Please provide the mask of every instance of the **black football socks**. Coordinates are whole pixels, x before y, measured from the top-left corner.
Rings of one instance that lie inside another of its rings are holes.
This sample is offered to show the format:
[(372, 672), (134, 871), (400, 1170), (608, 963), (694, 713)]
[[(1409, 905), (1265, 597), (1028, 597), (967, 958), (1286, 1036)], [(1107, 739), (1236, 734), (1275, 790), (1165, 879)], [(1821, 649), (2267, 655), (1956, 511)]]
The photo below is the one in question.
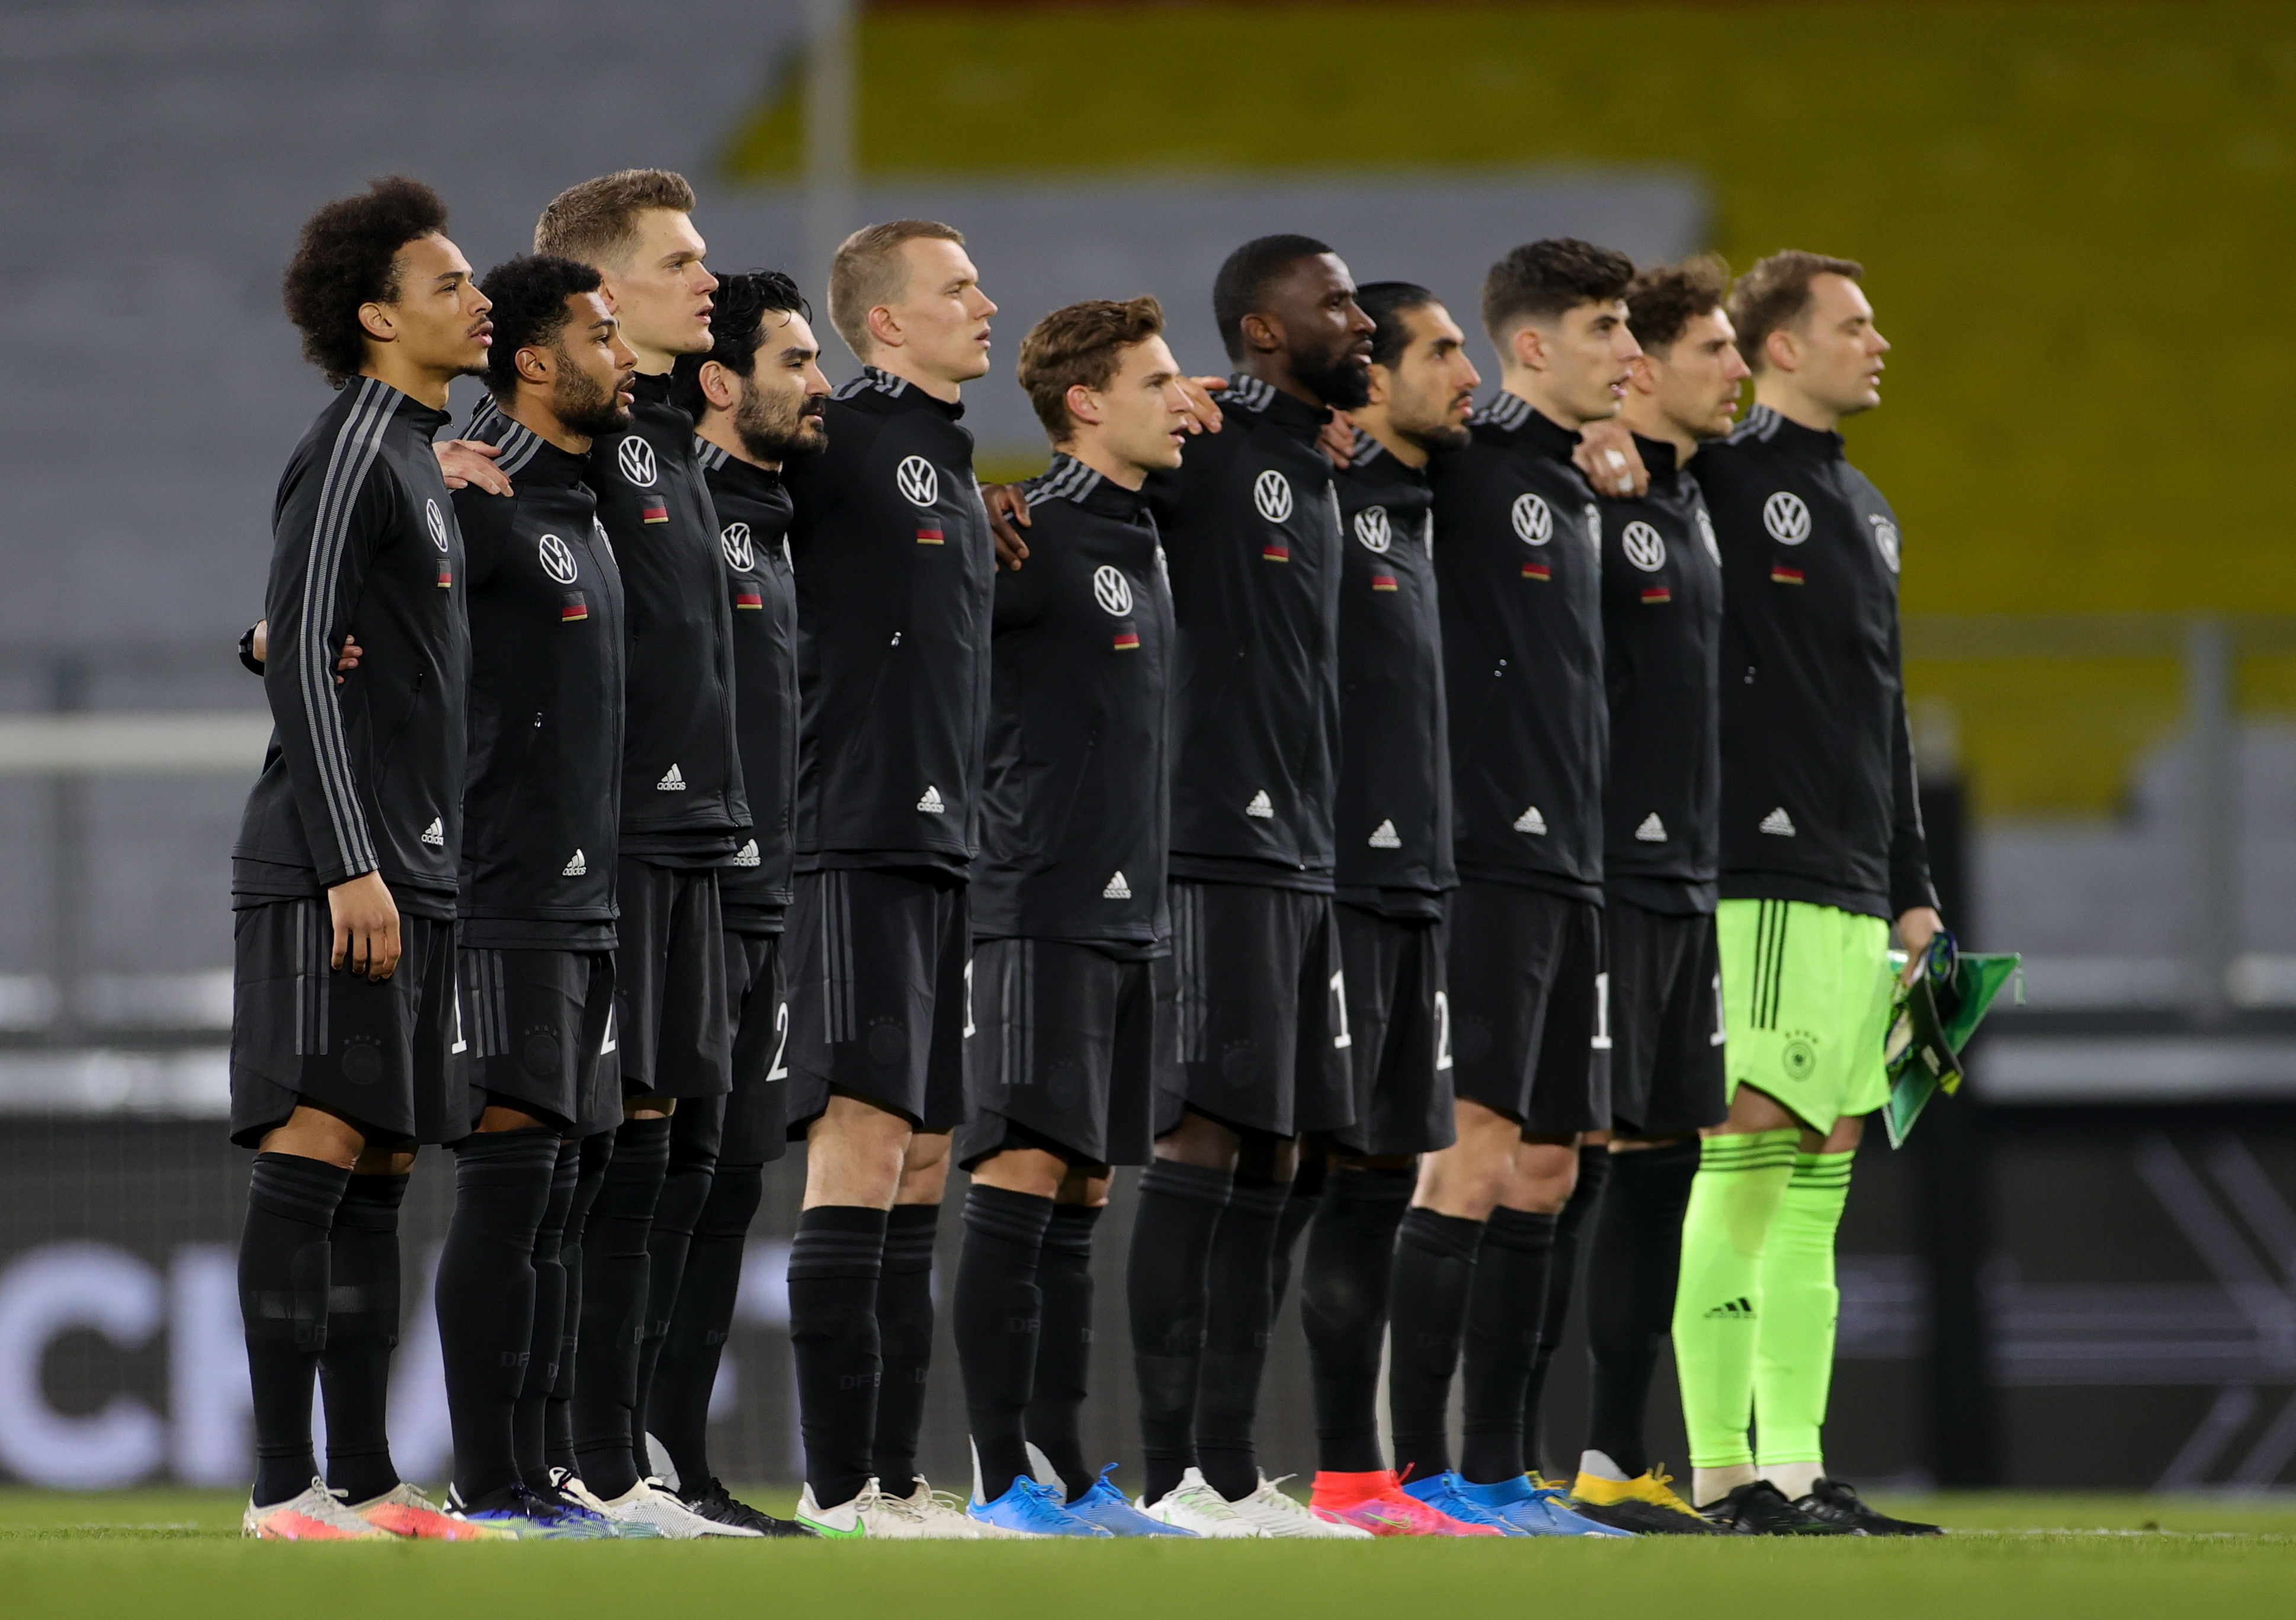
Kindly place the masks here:
[(1259, 1390), (1272, 1331), (1274, 1256), (1278, 1232), (1289, 1196), (1289, 1182), (1264, 1182), (1237, 1175), (1211, 1245), (1208, 1272), (1206, 1328), (1196, 1427), (1198, 1460), (1208, 1483), (1230, 1501), (1239, 1501), (1258, 1490), (1259, 1480), (1253, 1435)]
[(1525, 1472), (1522, 1413), (1530, 1368), (1544, 1309), (1557, 1215), (1497, 1207), (1487, 1222), (1468, 1300), (1464, 1348), (1461, 1474), (1472, 1484), (1493, 1484), (1513, 1479)]
[(1484, 1223), (1409, 1207), (1398, 1224), (1389, 1303), (1390, 1347), (1390, 1396), (1395, 1469), (1407, 1479), (1423, 1480), (1451, 1470), (1447, 1416), (1452, 1379), (1459, 1362), (1468, 1302), (1485, 1233)]
[(302, 1493), (318, 1474), (311, 1434), (312, 1382), (327, 1335), (330, 1280), (330, 1231), (349, 1172), (319, 1160), (283, 1153), (258, 1153), (251, 1171), (247, 1213), (238, 1255), (237, 1278), (250, 1367), (257, 1459), (252, 1500), (257, 1508), (273, 1507)]
[(549, 1194), (529, 1259), (534, 1278), (534, 1302), (527, 1361), (513, 1412), (513, 1445), (521, 1476), (529, 1485), (546, 1477), (546, 1421), (549, 1395), (556, 1382), (566, 1297), (566, 1281), (563, 1252), (565, 1231), (578, 1182), (581, 1148), (578, 1141), (556, 1143)]
[(1414, 1190), (1415, 1171), (1340, 1166), (1326, 1177), (1308, 1239), (1301, 1278), (1301, 1322), (1308, 1350), (1316, 1421), (1319, 1470), (1368, 1473), (1386, 1467), (1377, 1431), (1377, 1395), (1397, 1231)]
[(1139, 1403), (1139, 1418), (1145, 1474), (1144, 1497), (1152, 1503), (1169, 1493), (1196, 1461), (1195, 1437), (1199, 1382), (1205, 1346), (1209, 1267), (1214, 1237), (1233, 1188), (1230, 1173), (1158, 1158), (1144, 1169), (1138, 1183), (1138, 1205), (1127, 1263), (1127, 1295)]
[(1609, 1187), (1595, 1217), (1589, 1247), (1587, 1300), (1591, 1383), (1587, 1448), (1604, 1452), (1630, 1479), (1651, 1470), (1644, 1426), (1650, 1390), (1669, 1338), (1680, 1266), (1684, 1218), (1701, 1160), (1701, 1145), (1695, 1138), (1611, 1154)]
[(740, 1288), (747, 1233), (762, 1199), (763, 1165), (718, 1164), (686, 1255), (684, 1273), (645, 1407), (648, 1431), (667, 1451), (682, 1493), (690, 1498), (707, 1489), (714, 1475), (707, 1453), (709, 1403), (725, 1346), (730, 1335)]
[(652, 1409), (655, 1373), (682, 1289), (693, 1236), (714, 1181), (726, 1098), (685, 1099), (670, 1120), (669, 1154), (663, 1185), (649, 1230), (647, 1303), (638, 1358), (638, 1383), (633, 1419), (634, 1466), (642, 1478), (657, 1473), (647, 1440), (653, 1429)]
[(409, 1175), (353, 1174), (337, 1208), (330, 1240), (329, 1325), (320, 1367), (327, 1431), (328, 1485), (356, 1504), (386, 1493), (400, 1483), (390, 1456), (387, 1422), (390, 1361), (398, 1339), (401, 1307), (401, 1275), (398, 1221)]
[(474, 1134), (455, 1144), (455, 1203), (437, 1271), (435, 1300), (455, 1455), (454, 1477), (460, 1501), (473, 1502), (521, 1484), (513, 1421), (531, 1356), (536, 1290), (533, 1255), (552, 1194), (560, 1144), (554, 1129), (537, 1127)]
[(790, 1333), (798, 1386), (806, 1477), (817, 1505), (827, 1510), (854, 1500), (874, 1472), (872, 1454), (882, 1370), (877, 1304), (888, 1222), (886, 1211), (866, 1207), (818, 1206), (803, 1211), (792, 1242), (788, 1273)]
[[(548, 1466), (577, 1472), (572, 1437), (572, 1397), (577, 1378), (583, 1304), (584, 1248), (588, 1215), (603, 1187), (616, 1139), (612, 1131), (603, 1131), (579, 1141), (574, 1196), (566, 1215), (559, 1256), (565, 1279), (565, 1297), (562, 1313), (556, 1375), (550, 1387), (545, 1415), (545, 1452)], [(549, 1483), (546, 1474), (528, 1483), (538, 1489)]]
[(1271, 1265), (1271, 1320), (1281, 1315), (1291, 1285), (1299, 1241), (1316, 1215), (1329, 1174), (1329, 1161), (1324, 1154), (1302, 1150), (1286, 1204), (1279, 1216)]
[(1526, 1383), (1522, 1433), (1526, 1465), (1531, 1472), (1542, 1472), (1541, 1409), (1545, 1384), (1554, 1359), (1562, 1344), (1575, 1295), (1581, 1244), (1587, 1231), (1597, 1215), (1607, 1185), (1611, 1157), (1607, 1146), (1581, 1146), (1573, 1192), (1557, 1216), (1543, 1309)]
[(884, 1490), (897, 1497), (912, 1494), (917, 1484), (915, 1457), (921, 1436), (934, 1328), (934, 1306), (931, 1283), (939, 1213), (938, 1204), (897, 1204), (889, 1214), (876, 1306), (883, 1376), (879, 1394), (873, 1451), (873, 1468)]
[(975, 1182), (964, 1203), (964, 1235), (953, 1297), (953, 1323), (981, 1501), (992, 1501), (1004, 1494), (1016, 1478), (1029, 1472), (1025, 1423), (1034, 1388), (1044, 1303), (1037, 1279), (1045, 1238), (1055, 1207), (1052, 1199)]
[(1091, 1264), (1094, 1229), (1103, 1207), (1080, 1205), (1056, 1205), (1040, 1250), (1037, 1280), (1041, 1301), (1041, 1322), (1034, 1384), (1025, 1419), (1026, 1437), (1055, 1469), (1071, 1501), (1088, 1491), (1098, 1477), (1087, 1466), (1081, 1444), (1081, 1413), (1088, 1397), (1095, 1292)]
[(638, 1358), (647, 1292), (649, 1264), (647, 1240), (668, 1162), (669, 1117), (628, 1118), (616, 1130), (613, 1151), (583, 1232), (581, 1315), (571, 1414), (577, 1471), (593, 1493), (610, 1501), (627, 1494), (639, 1481), (634, 1457), (634, 1420), (637, 1392)]

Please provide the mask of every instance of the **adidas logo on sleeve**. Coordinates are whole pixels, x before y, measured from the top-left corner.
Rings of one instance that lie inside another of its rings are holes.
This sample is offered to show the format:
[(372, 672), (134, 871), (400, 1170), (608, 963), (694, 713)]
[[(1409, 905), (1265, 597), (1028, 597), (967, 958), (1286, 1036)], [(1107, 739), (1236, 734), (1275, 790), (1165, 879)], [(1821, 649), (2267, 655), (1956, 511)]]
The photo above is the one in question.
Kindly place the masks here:
[(1102, 892), (1102, 898), (1112, 900), (1128, 900), (1133, 897), (1132, 891), (1123, 872), (1119, 870), (1113, 873)]
[(1392, 820), (1383, 820), (1367, 839), (1369, 847), (1380, 848), (1401, 848), (1402, 843)]
[(435, 818), (420, 835), (420, 840), (422, 844), (443, 848), (445, 841), (442, 818)]
[(1245, 809), (1244, 814), (1250, 817), (1262, 819), (1272, 819), (1275, 814), (1271, 798), (1263, 789), (1256, 792)]
[(562, 877), (570, 878), (584, 876), (588, 872), (584, 851), (578, 847), (562, 871)]
[(657, 782), (656, 790), (661, 792), (682, 792), (687, 790), (687, 785), (677, 765), (674, 762), (665, 773)]
[(914, 807), (920, 812), (935, 814), (946, 814), (946, 805), (936, 786), (929, 784)]
[(1548, 832), (1548, 827), (1540, 810), (1535, 804), (1529, 806), (1513, 823), (1513, 830), (1528, 834), (1544, 836)]
[(1764, 817), (1758, 826), (1762, 834), (1790, 838), (1797, 836), (1797, 828), (1784, 806), (1778, 806)]
[(1668, 840), (1668, 833), (1661, 819), (1656, 812), (1651, 812), (1636, 828), (1633, 836), (1636, 840), (1650, 843), (1662, 843)]

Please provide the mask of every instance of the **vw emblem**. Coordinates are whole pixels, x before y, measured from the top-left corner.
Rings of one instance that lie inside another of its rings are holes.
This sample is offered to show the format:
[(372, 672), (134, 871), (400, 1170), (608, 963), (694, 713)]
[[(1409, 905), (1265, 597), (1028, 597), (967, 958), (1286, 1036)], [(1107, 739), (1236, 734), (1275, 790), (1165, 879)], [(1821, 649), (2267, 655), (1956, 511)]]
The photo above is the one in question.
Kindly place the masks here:
[(1702, 505), (1695, 510), (1694, 516), (1705, 549), (1712, 561), (1718, 567), (1722, 561), (1715, 530), (1705, 509)]
[(1876, 544), (1885, 563), (1894, 575), (1899, 569), (1899, 535), (1895, 524), (1882, 516), (1870, 516), (1868, 520), (1873, 528)]
[(1255, 505), (1260, 516), (1270, 523), (1282, 523), (1291, 516), (1293, 505), (1291, 486), (1279, 471), (1270, 469), (1260, 473), (1255, 482), (1253, 493)]
[(1656, 572), (1665, 565), (1667, 552), (1663, 538), (1652, 525), (1636, 520), (1627, 526), (1621, 536), (1622, 547), (1627, 560), (1644, 572)]
[(1512, 506), (1512, 524), (1521, 540), (1533, 545), (1546, 545), (1551, 538), (1553, 532), (1553, 518), (1549, 507), (1538, 495), (1526, 492), (1516, 498)]
[(1130, 585), (1124, 575), (1113, 566), (1103, 565), (1095, 569), (1093, 578), (1094, 596), (1099, 606), (1111, 615), (1124, 616), (1130, 614), (1134, 605)]
[(617, 460), (620, 470), (628, 482), (639, 487), (651, 487), (656, 481), (657, 469), (654, 453), (650, 443), (636, 433), (623, 438), (617, 450)]
[(936, 470), (931, 462), (922, 456), (909, 454), (900, 462), (897, 470), (897, 485), (900, 494), (913, 504), (922, 507), (931, 507), (937, 501), (938, 479)]
[(572, 585), (578, 577), (578, 565), (570, 547), (562, 538), (552, 533), (540, 536), (537, 545), (539, 561), (546, 575), (559, 585)]
[(750, 572), (756, 564), (750, 527), (745, 522), (736, 521), (726, 526), (721, 532), (721, 547), (729, 568), (738, 572)]
[(1355, 520), (1355, 531), (1359, 541), (1369, 552), (1383, 554), (1389, 551), (1391, 542), (1390, 523), (1388, 511), (1382, 505), (1372, 505), (1358, 512)]
[(1810, 536), (1811, 520), (1808, 508), (1800, 497), (1791, 492), (1782, 491), (1772, 495), (1766, 502), (1762, 511), (1765, 527), (1772, 536), (1783, 544), (1800, 545)]
[(440, 509), (435, 500), (425, 498), (424, 513), (426, 526), (435, 546), (440, 552), (446, 552), (449, 548), (446, 522)]

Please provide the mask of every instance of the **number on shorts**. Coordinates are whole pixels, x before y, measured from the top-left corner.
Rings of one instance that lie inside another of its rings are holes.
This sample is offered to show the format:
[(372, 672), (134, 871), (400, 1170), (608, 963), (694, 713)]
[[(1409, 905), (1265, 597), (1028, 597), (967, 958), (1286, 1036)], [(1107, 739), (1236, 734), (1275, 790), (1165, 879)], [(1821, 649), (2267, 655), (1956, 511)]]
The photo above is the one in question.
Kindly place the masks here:
[(968, 957), (964, 972), (964, 1019), (963, 1037), (971, 1038), (976, 1032), (972, 1003), (973, 961)]
[(1338, 1032), (1332, 1043), (1335, 1049), (1347, 1049), (1352, 1046), (1352, 1039), (1348, 1026), (1342, 971), (1334, 971), (1329, 982), (1332, 999), (1333, 1012)]
[(455, 985), (454, 1003), (454, 1039), (450, 1051), (453, 1055), (465, 1052), (468, 1044), (464, 1035), (459, 979)]
[(785, 1001), (777, 1004), (775, 1016), (776, 1046), (765, 1082), (770, 1083), (786, 1078), (789, 1072), (783, 1061), (790, 1025), (790, 1006)]
[(615, 1052), (618, 1049), (616, 1020), (617, 1010), (610, 1006), (608, 1018), (602, 1040), (600, 1057)]
[(1595, 977), (1596, 1019), (1595, 1034), (1590, 1044), (1594, 1050), (1607, 1051), (1612, 1047), (1610, 1022), (1609, 976), (1607, 972), (1600, 972)]
[(1718, 973), (1714, 976), (1712, 987), (1715, 1026), (1710, 1038), (1710, 1046), (1724, 1046), (1726, 1043), (1721, 976)]
[(1437, 1047), (1436, 1068), (1439, 1072), (1453, 1068), (1451, 1009), (1447, 991), (1435, 991), (1434, 1004), (1437, 1019)]

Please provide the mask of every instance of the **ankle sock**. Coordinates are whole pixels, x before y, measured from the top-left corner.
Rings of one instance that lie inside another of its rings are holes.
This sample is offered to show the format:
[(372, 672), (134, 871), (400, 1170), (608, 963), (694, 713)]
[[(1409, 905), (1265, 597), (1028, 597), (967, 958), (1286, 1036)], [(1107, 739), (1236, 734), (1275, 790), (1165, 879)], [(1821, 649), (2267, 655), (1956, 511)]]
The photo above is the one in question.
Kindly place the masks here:
[(887, 1227), (887, 1211), (866, 1207), (818, 1206), (802, 1211), (791, 1247), (788, 1275), (791, 1338), (798, 1386), (807, 1482), (822, 1509), (840, 1506), (857, 1496), (873, 1472), (872, 1453), (882, 1363), (876, 1312)]
[(1127, 1261), (1126, 1281), (1145, 1476), (1143, 1497), (1152, 1502), (1168, 1493), (1196, 1461), (1195, 1436), (1198, 1389), (1204, 1346), (1210, 1259), (1213, 1239), (1234, 1184), (1230, 1173), (1158, 1158), (1144, 1169), (1138, 1185), (1138, 1206)]
[(1377, 1392), (1397, 1234), (1415, 1184), (1414, 1171), (1340, 1166), (1327, 1176), (1309, 1233), (1302, 1275), (1301, 1322), (1308, 1346), (1316, 1414), (1319, 1472), (1352, 1474), (1384, 1469), (1377, 1425)]
[(238, 1252), (237, 1278), (252, 1391), (257, 1473), (251, 1499), (258, 1507), (272, 1507), (303, 1492), (319, 1472), (313, 1451), (311, 1423), (313, 1380), (329, 1327), (330, 1232), (349, 1173), (323, 1161), (282, 1153), (258, 1153), (250, 1173), (247, 1213)]
[(327, 1432), (328, 1485), (356, 1503), (386, 1493), (400, 1483), (390, 1451), (387, 1417), (391, 1355), (398, 1341), (402, 1295), (398, 1226), (400, 1207), (410, 1177), (406, 1174), (352, 1175), (348, 1180), (330, 1237), (329, 1324), (320, 1367)]
[(1683, 1225), (1679, 1284), (1671, 1317), (1671, 1329), (1692, 1465), (1705, 1470), (1752, 1466), (1750, 1441), (1758, 1328), (1762, 1311), (1762, 1257), (1794, 1165), (1800, 1132), (1786, 1129), (1704, 1138)]
[(1486, 1223), (1415, 1207), (1408, 1208), (1399, 1222), (1390, 1297), (1390, 1396), (1396, 1469), (1408, 1482), (1423, 1481), (1452, 1469), (1447, 1414), (1453, 1376), (1460, 1358), (1469, 1296)]

